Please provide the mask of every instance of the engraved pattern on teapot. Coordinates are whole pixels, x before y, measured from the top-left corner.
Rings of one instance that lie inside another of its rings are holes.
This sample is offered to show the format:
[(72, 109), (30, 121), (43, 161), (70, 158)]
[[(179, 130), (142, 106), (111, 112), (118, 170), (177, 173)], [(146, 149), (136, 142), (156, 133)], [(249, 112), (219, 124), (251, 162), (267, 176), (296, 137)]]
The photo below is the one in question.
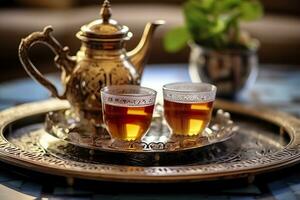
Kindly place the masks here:
[[(100, 64), (95, 62), (91, 63), (87, 61), (81, 61), (76, 68), (73, 73), (73, 75), (70, 79), (67, 85), (67, 97), (72, 105), (79, 104), (76, 106), (84, 107), (91, 110), (97, 110), (101, 105), (100, 96), (100, 92), (101, 88), (107, 85), (135, 84), (139, 83), (139, 76), (135, 77), (128, 69), (123, 67), (121, 64), (117, 64), (114, 66), (108, 64), (102, 63)], [(134, 68), (131, 69), (135, 72)]]

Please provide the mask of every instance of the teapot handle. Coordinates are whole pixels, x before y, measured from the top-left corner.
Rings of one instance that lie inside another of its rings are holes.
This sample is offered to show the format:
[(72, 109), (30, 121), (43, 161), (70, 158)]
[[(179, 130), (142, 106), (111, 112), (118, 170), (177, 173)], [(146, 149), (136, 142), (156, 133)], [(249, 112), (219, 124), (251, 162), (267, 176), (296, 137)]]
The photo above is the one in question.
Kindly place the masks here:
[(30, 76), (41, 84), (45, 87), (51, 92), (52, 96), (56, 97), (60, 99), (66, 99), (65, 91), (61, 96), (58, 92), (56, 87), (34, 66), (29, 57), (29, 50), (34, 44), (39, 43), (45, 44), (47, 46), (56, 54), (55, 61), (57, 67), (61, 69), (65, 74), (65, 75), (71, 72), (71, 69), (76, 63), (75, 59), (69, 55), (69, 48), (65, 47), (63, 48), (59, 42), (50, 34), (54, 29), (50, 26), (46, 26), (42, 32), (34, 32), (27, 37), (22, 40), (19, 47), (19, 58), (25, 70)]

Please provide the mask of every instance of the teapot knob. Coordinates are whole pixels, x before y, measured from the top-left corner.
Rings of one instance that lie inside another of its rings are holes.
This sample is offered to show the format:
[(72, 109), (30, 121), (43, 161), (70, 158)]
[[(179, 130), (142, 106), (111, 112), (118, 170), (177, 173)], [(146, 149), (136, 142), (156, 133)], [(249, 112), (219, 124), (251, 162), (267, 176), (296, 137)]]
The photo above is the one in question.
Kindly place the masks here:
[(110, 2), (107, 0), (105, 0), (103, 3), (102, 7), (100, 11), (100, 15), (102, 18), (104, 23), (108, 23), (110, 18), (112, 14), (111, 13)]

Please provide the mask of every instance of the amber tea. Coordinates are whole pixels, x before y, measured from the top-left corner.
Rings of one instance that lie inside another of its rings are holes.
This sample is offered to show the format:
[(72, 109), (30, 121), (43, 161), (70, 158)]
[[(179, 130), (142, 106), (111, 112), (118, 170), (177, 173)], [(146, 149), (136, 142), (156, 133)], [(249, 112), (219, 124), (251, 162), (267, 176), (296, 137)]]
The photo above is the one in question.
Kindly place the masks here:
[(173, 134), (180, 135), (190, 135), (188, 136), (196, 135), (200, 133), (205, 129), (209, 122), (211, 117), (213, 102), (199, 103), (180, 103), (164, 100), (164, 107), (165, 111), (164, 112), (165, 118), (168, 124), (172, 130)]
[(201, 134), (208, 125), (211, 119), (213, 104), (215, 97), (216, 91), (216, 87), (212, 85), (203, 83), (174, 83), (165, 85), (163, 89), (164, 95), (164, 116), (172, 134), (176, 135), (191, 136)]
[(117, 138), (123, 140), (137, 140), (141, 139), (145, 132), (147, 132), (151, 122), (154, 105), (138, 107), (125, 107), (106, 104), (105, 103), (103, 113), (104, 111), (104, 121), (106, 125), (109, 132), (113, 138)]
[(140, 140), (145, 134), (148, 130), (150, 126), (152, 118), (154, 107), (156, 92), (148, 88), (144, 88), (139, 86), (127, 85), (120, 86), (109, 86), (104, 88), (102, 92), (103, 116), (104, 122), (108, 131), (113, 139), (128, 141)]

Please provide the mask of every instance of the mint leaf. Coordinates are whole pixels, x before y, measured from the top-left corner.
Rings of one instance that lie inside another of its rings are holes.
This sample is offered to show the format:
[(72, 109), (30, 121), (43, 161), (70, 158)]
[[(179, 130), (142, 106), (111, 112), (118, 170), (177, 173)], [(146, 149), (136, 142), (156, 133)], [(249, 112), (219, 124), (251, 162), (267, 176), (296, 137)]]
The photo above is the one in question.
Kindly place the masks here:
[(239, 9), (240, 9), (241, 16), (240, 16), (242, 20), (249, 21), (256, 20), (262, 17), (263, 13), (263, 10), (261, 4), (257, 1), (251, 0), (247, 0), (249, 1), (243, 1), (240, 5)]
[(165, 35), (164, 40), (163, 39), (165, 49), (169, 52), (175, 52), (180, 50), (185, 47), (187, 43), (190, 39), (190, 35), (188, 31), (185, 27), (178, 27), (173, 29), (172, 29)]
[(166, 50), (170, 52), (174, 52), (179, 50), (185, 46), (188, 40), (192, 40), (196, 43), (205, 47), (218, 49), (233, 48), (249, 48), (249, 45), (251, 37), (249, 36), (250, 39), (243, 39), (240, 28), (240, 21), (250, 21), (259, 19), (263, 14), (263, 8), (259, 0), (188, 0), (183, 6), (183, 11), (185, 19), (185, 27), (173, 29), (165, 35), (164, 43)]
[(240, 5), (241, 1), (244, 1), (242, 0), (221, 0), (217, 1), (215, 8), (215, 12), (221, 13), (228, 12), (232, 11), (234, 9)]

